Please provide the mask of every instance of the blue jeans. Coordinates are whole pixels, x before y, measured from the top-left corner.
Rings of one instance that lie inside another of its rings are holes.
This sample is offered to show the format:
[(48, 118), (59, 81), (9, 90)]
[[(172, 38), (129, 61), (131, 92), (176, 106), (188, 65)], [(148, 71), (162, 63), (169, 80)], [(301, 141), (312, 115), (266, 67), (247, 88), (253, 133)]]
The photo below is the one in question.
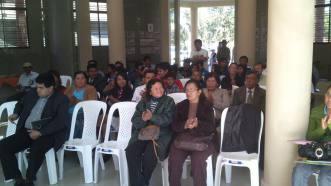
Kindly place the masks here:
[(297, 163), (298, 164), (294, 167), (292, 175), (292, 186), (306, 186), (308, 185), (309, 177), (314, 173), (318, 173), (318, 182), (319, 186), (330, 186), (331, 184), (331, 166), (313, 165), (309, 164)]

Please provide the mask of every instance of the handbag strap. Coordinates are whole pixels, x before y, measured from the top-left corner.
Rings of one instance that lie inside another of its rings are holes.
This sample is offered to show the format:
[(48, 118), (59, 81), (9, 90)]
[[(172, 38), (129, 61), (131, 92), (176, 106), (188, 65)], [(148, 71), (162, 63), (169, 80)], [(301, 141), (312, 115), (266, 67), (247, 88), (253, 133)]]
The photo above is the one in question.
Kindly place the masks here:
[(157, 148), (156, 150), (157, 146), (159, 146), (155, 140), (152, 140), (153, 144), (154, 153), (158, 161), (160, 161), (157, 151)]

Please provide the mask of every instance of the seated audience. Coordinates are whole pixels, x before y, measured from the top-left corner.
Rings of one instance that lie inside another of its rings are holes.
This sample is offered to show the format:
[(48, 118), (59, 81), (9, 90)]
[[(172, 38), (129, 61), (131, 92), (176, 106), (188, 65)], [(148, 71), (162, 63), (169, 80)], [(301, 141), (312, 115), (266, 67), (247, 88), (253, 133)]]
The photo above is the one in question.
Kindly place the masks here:
[[(312, 141), (327, 142), (331, 142), (331, 132), (330, 134), (331, 126), (331, 86), (329, 86), (324, 96), (324, 104), (316, 107), (311, 110), (306, 139)], [(318, 186), (327, 186), (331, 185), (331, 166), (309, 164), (297, 163), (293, 170), (292, 177), (292, 186), (308, 186), (309, 177), (314, 173), (318, 172)]]
[[(89, 60), (87, 63), (87, 66), (92, 65), (92, 66), (96, 66), (97, 69), (98, 67), (98, 62), (97, 61), (92, 59), (93, 60)], [(103, 77), (105, 76), (104, 72), (100, 70), (97, 70), (98, 75), (99, 75)]]
[(24, 73), (21, 74), (18, 81), (17, 86), (20, 92), (26, 92), (36, 87), (36, 78), (38, 77), (38, 73), (32, 71), (32, 64), (28, 62), (27, 62), (23, 64)]
[(146, 89), (146, 85), (149, 81), (155, 77), (155, 75), (154, 71), (150, 70), (146, 70), (144, 73), (143, 83), (144, 83), (143, 85), (136, 87), (136, 88), (133, 95), (132, 100), (132, 101), (137, 102), (138, 102), (144, 97)]
[(121, 72), (117, 74), (115, 78), (115, 84), (113, 88), (108, 92), (105, 92), (106, 100), (107, 103), (110, 108), (112, 104), (123, 101), (131, 101), (132, 97), (133, 91), (129, 82), (128, 79), (127, 75), (124, 73)]
[(249, 70), (252, 70), (251, 66), (248, 65), (248, 57), (246, 56), (241, 56), (239, 59), (239, 65), (241, 65), (244, 69), (245, 72)]
[[(82, 101), (91, 100), (97, 100), (97, 93), (95, 88), (87, 83), (87, 78), (88, 78), (86, 73), (82, 71), (78, 71), (74, 73), (73, 87), (69, 87), (65, 90), (64, 94), (68, 97), (70, 105), (69, 106), (69, 112), (70, 116), (73, 114), (74, 108), (76, 104)], [(83, 112), (79, 112), (77, 116), (75, 128), (74, 138), (80, 138), (82, 134), (83, 126)]]
[(183, 77), (184, 78), (190, 78), (191, 76), (191, 69), (190, 65), (191, 61), (190, 59), (186, 59), (185, 58), (183, 67), (181, 67), (179, 68), (179, 72)]
[(201, 72), (199, 71), (193, 71), (192, 69), (192, 74), (191, 79), (199, 82), (201, 87), (205, 88), (206, 86), (205, 85), (205, 81), (204, 83), (203, 79), (201, 75)]
[(175, 139), (181, 135), (186, 134), (193, 139), (198, 137), (211, 136), (215, 139), (207, 140), (208, 147), (203, 151), (191, 151), (176, 147), (175, 143), (171, 144), (169, 156), (169, 181), (171, 186), (180, 186), (183, 167), (183, 164), (189, 155), (191, 159), (191, 172), (194, 185), (205, 186), (206, 184), (206, 159), (211, 155), (216, 152), (217, 146), (216, 135), (212, 136), (216, 132), (216, 128), (214, 118), (213, 106), (206, 98), (202, 92), (202, 88), (199, 82), (194, 80), (190, 80), (186, 83), (185, 90), (187, 99), (177, 104), (175, 118), (171, 125), (173, 130), (175, 133)]
[(257, 83), (257, 77), (256, 73), (252, 72), (248, 72), (245, 79), (245, 86), (239, 88), (234, 91), (234, 93), (232, 101), (232, 105), (248, 104), (252, 104), (258, 109), (264, 111), (265, 109), (265, 98), (266, 94), (264, 89), (260, 88)]
[(143, 62), (143, 69), (144, 71), (149, 70), (153, 70), (155, 69), (155, 65), (153, 63), (152, 65), (152, 60), (150, 56), (146, 55), (145, 57), (144, 55)]
[[(39, 75), (36, 79), (36, 89), (33, 89), (23, 97), (23, 101), (19, 102), (15, 107), (14, 114), (9, 116), (9, 120), (13, 121), (19, 118), (17, 124), (16, 133), (0, 141), (0, 158), (5, 179), (6, 180), (14, 179), (15, 181), (14, 186), (33, 186), (36, 179), (36, 175), (45, 158), (45, 153), (53, 147), (56, 151), (63, 145), (67, 131), (67, 127), (69, 124), (67, 111), (69, 103), (67, 97), (54, 90), (55, 82), (51, 73), (45, 73)], [(18, 166), (16, 156), (15, 154), (24, 150), (30, 148), (29, 152), (28, 165), (26, 173), (26, 180), (24, 180)], [(40, 129), (36, 129), (33, 123), (36, 121), (48, 118), (47, 122)]]
[(232, 86), (236, 86), (240, 87), (244, 85), (244, 79), (240, 78), (238, 75), (237, 71), (237, 67), (238, 65), (234, 63), (231, 63), (228, 69), (228, 73), (226, 75), (221, 81), (221, 88), (223, 89), (232, 90)]
[(176, 75), (175, 74), (170, 72), (170, 73), (167, 74), (165, 80), (166, 78), (166, 94), (168, 94), (180, 92), (178, 85), (175, 83), (176, 79)]
[(122, 73), (126, 73), (127, 71), (124, 66), (124, 64), (120, 61), (116, 61), (115, 64), (116, 71), (119, 73), (122, 72)]
[(91, 64), (87, 66), (88, 80), (88, 84), (93, 85), (97, 92), (102, 93), (106, 85), (106, 81), (105, 81), (104, 77), (103, 77), (98, 73), (97, 66), (92, 64)]
[(107, 73), (106, 73), (104, 78), (104, 82), (106, 82), (106, 85), (103, 91), (101, 92), (103, 96), (103, 93), (108, 91), (112, 89), (114, 86), (114, 81), (116, 74), (117, 74), (116, 69), (114, 64), (108, 64), (107, 67)]
[(220, 65), (220, 75), (225, 76), (227, 74), (228, 68), (228, 63), (226, 59), (224, 58), (220, 58), (219, 62), (218, 60), (218, 65)]
[[(157, 65), (156, 70), (157, 71), (156, 78), (161, 80), (164, 84), (165, 86), (167, 82), (166, 81), (166, 76), (169, 72), (170, 71), (170, 67), (169, 63), (161, 63)], [(179, 88), (181, 92), (183, 90), (183, 86), (181, 82), (177, 79), (176, 81), (175, 79), (175, 83)]]
[[(148, 185), (153, 171), (155, 168), (158, 160), (163, 161), (167, 156), (170, 142), (172, 138), (172, 131), (170, 126), (174, 115), (175, 108), (175, 104), (172, 98), (166, 96), (164, 91), (163, 82), (157, 79), (151, 79), (146, 86), (146, 95), (144, 99), (140, 101), (136, 107), (136, 110), (132, 118), (132, 135), (128, 146), (126, 149), (126, 154), (128, 165), (130, 186), (143, 186)], [(156, 125), (160, 127), (159, 137), (154, 144), (152, 140), (139, 140), (138, 135), (141, 130), (150, 125)]]
[(55, 70), (49, 70), (48, 72), (52, 74), (55, 81), (55, 85), (54, 88), (55, 90), (60, 92), (64, 94), (64, 93), (66, 89), (66, 88), (67, 87), (71, 86), (70, 85), (69, 79), (67, 83), (66, 81), (66, 87), (65, 87), (61, 85), (63, 84), (62, 83), (59, 72)]
[(215, 119), (216, 123), (216, 125), (220, 125), (219, 124), (221, 117), (222, 112), (225, 108), (230, 106), (231, 102), (231, 99), (230, 92), (232, 92), (225, 89), (219, 89), (220, 81), (217, 75), (213, 73), (212, 73), (208, 75), (206, 81), (206, 88), (203, 89), (203, 92), (209, 102), (211, 102), (216, 113)]

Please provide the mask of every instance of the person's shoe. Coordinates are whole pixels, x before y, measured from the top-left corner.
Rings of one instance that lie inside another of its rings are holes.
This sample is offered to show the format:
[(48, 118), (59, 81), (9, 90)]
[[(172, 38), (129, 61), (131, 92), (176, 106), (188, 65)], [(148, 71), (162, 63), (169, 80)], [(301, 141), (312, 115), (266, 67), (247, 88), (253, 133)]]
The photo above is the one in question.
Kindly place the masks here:
[(14, 186), (25, 186), (25, 180), (22, 178), (16, 178), (15, 181)]
[(33, 181), (29, 180), (26, 180), (24, 186), (34, 186), (34, 185)]

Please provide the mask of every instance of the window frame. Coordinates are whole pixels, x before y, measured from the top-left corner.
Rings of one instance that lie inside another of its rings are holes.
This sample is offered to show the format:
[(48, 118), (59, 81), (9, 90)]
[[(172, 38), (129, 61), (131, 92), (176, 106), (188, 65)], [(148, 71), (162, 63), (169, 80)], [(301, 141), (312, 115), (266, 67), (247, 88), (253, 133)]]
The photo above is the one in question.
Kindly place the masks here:
[[(328, 17), (329, 21), (329, 27), (327, 31), (328, 32), (327, 41), (320, 41), (316, 41), (316, 35), (314, 35), (314, 44), (330, 44), (331, 42), (331, 0), (330, 2), (326, 2), (322, 4), (318, 4), (316, 0), (315, 3), (315, 7), (314, 5), (315, 10), (315, 14), (314, 19), (315, 17), (314, 30), (315, 34), (316, 32), (316, 9), (319, 8), (324, 8), (329, 7)], [(323, 40), (324, 40), (324, 36), (323, 35)], [(325, 31), (323, 28), (323, 32)]]

